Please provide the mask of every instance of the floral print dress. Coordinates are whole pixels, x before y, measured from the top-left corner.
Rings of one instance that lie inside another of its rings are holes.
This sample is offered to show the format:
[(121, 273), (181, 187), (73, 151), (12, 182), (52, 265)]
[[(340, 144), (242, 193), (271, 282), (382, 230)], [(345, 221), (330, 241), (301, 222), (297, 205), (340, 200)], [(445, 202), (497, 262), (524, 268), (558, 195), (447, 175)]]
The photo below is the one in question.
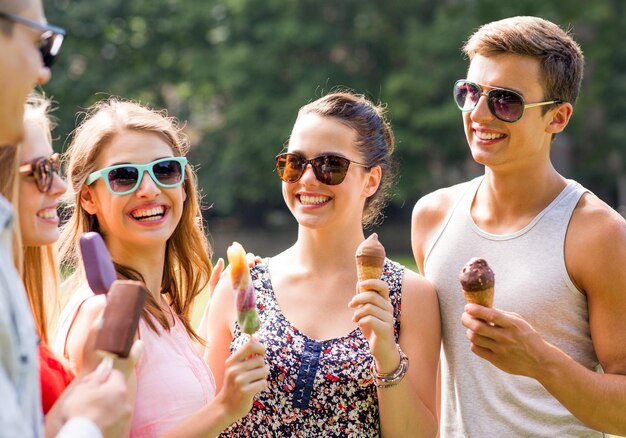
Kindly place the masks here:
[[(366, 339), (358, 328), (343, 337), (321, 341), (309, 338), (290, 323), (282, 313), (274, 294), (268, 269), (268, 258), (250, 270), (257, 297), (257, 307), (262, 325), (257, 337), (266, 345), (266, 363), (270, 365), (269, 388), (256, 396), (250, 413), (241, 420), (222, 433), (221, 437), (375, 437), (380, 435), (378, 403), (376, 388), (371, 379), (369, 369), (373, 359)], [(386, 258), (382, 279), (389, 285), (391, 302), (394, 309), (394, 331), (396, 343), (399, 337), (401, 290), (404, 267)], [(236, 325), (230, 348), (232, 353), (249, 339)]]

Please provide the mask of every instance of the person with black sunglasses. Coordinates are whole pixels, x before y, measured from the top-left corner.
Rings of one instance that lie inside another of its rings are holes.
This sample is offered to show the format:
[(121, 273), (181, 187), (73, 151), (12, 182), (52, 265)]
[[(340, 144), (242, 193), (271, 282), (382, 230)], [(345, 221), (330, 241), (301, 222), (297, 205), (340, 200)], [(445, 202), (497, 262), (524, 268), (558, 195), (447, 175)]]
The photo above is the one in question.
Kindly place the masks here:
[[(358, 281), (355, 253), (364, 238), (363, 227), (379, 222), (393, 179), (392, 152), (394, 148), (393, 132), (382, 107), (353, 92), (336, 91), (301, 107), (284, 152), (276, 156), (276, 171), (281, 180), (284, 201), (298, 223), (297, 239), (293, 246), (273, 257), (265, 259), (251, 269), (261, 324), (258, 337), (267, 346), (266, 355), (270, 368), (269, 389), (257, 395), (250, 413), (223, 433), (222, 437), (269, 436), (423, 437), (436, 435), (435, 385), (440, 341), (439, 316), (435, 291), (424, 278), (387, 258), (381, 278)], [(249, 339), (237, 323), (232, 285), (228, 277), (217, 284), (207, 313), (209, 358), (220, 388), (224, 359)]]
[[(414, 207), (412, 222), (412, 246), (417, 265), (438, 291), (442, 320), (441, 413), (441, 436), (543, 436), (594, 437), (607, 433), (626, 435), (626, 325), (624, 317), (626, 310), (626, 220), (580, 184), (559, 174), (552, 164), (550, 153), (553, 138), (565, 129), (571, 117), (583, 76), (584, 57), (578, 44), (560, 26), (538, 17), (513, 17), (483, 25), (465, 43), (463, 51), (470, 61), (466, 77), (455, 82), (452, 97), (460, 110), (472, 159), (484, 167), (484, 174), (468, 182), (439, 190), (420, 199)], [(484, 257), (496, 275), (493, 308), (465, 302), (459, 281), (459, 271), (471, 257)]]

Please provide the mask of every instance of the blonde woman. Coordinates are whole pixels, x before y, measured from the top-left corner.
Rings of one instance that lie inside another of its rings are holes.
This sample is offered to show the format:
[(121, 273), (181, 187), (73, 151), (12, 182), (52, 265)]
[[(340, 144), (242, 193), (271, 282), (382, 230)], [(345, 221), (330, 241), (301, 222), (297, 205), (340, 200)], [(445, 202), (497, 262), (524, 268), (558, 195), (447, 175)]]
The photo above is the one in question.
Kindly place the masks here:
[(45, 415), (75, 376), (66, 362), (56, 357), (49, 348), (48, 325), (48, 309), (47, 302), (54, 302), (58, 294), (58, 268), (56, 260), (54, 245), (59, 236), (57, 209), (59, 197), (65, 192), (66, 186), (59, 174), (59, 153), (53, 153), (51, 145), (51, 121), (48, 115), (49, 101), (44, 98), (33, 96), (26, 105), (24, 119), (25, 137), (20, 149), (20, 164), (19, 169), (20, 179), (19, 190), (20, 234), (23, 248), (21, 265), (22, 277), (40, 339), (40, 371), (43, 409)]
[[(94, 422), (108, 436), (114, 436), (129, 423), (131, 409), (126, 400), (122, 373), (116, 370), (113, 379), (88, 373), (92, 370), (87, 368), (76, 378), (64, 360), (55, 355), (49, 348), (48, 303), (55, 303), (58, 286), (58, 270), (53, 246), (59, 236), (58, 225), (59, 219), (56, 212), (59, 197), (65, 192), (66, 186), (59, 174), (58, 154), (53, 153), (51, 142), (51, 121), (48, 115), (50, 100), (33, 94), (25, 105), (23, 142), (13, 152), (13, 158), (6, 156), (7, 171), (0, 180), (0, 189), (3, 195), (12, 200), (18, 208), (19, 221), (14, 231), (15, 264), (21, 274), (39, 338), (39, 370), (41, 386), (41, 399), (45, 422), (45, 436), (55, 436), (65, 419), (78, 407), (77, 414), (83, 417), (89, 412)], [(133, 366), (135, 358), (139, 351), (135, 349), (130, 361), (118, 362), (116, 366), (123, 371)], [(87, 425), (87, 430), (82, 430), (81, 435), (89, 434), (94, 425)], [(88, 328), (91, 337), (96, 334), (96, 328)]]
[(207, 285), (211, 272), (211, 251), (203, 227), (195, 173), (185, 157), (188, 146), (174, 119), (135, 103), (112, 98), (93, 107), (76, 131), (72, 142), (67, 151), (67, 171), (73, 197), (70, 217), (62, 232), (60, 252), (63, 261), (79, 267), (67, 283), (74, 293), (61, 318), (57, 347), (78, 370), (94, 359), (93, 355), (84, 356), (85, 329), (105, 305), (105, 298), (93, 294), (84, 281), (80, 267), (79, 240), (82, 233), (93, 230), (101, 233), (114, 260), (119, 277), (144, 281), (150, 292), (137, 334), (144, 343), (146, 353), (136, 368), (137, 390), (131, 437), (174, 436), (214, 436), (246, 413), (251, 407), (252, 397), (266, 386), (265, 378), (268, 370), (263, 361), (264, 347), (257, 340), (246, 345), (226, 360), (227, 383), (217, 395), (213, 375), (201, 355), (204, 343), (190, 324), (190, 314), (195, 298)]

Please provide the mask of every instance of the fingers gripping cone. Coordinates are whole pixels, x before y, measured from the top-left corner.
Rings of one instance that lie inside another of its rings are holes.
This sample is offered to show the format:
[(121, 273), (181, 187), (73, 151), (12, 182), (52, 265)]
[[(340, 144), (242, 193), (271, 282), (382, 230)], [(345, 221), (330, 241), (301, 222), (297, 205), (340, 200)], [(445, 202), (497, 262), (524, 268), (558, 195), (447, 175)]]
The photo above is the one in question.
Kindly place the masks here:
[(461, 284), (465, 298), (468, 303), (473, 303), (492, 308), (494, 296), (495, 277), (493, 272), (485, 260), (481, 258), (471, 258), (461, 270), (459, 276), (459, 280)]
[(251, 335), (259, 330), (260, 324), (256, 307), (256, 300), (254, 288), (251, 279), (246, 257), (246, 253), (242, 245), (236, 242), (227, 248), (227, 256), (230, 266), (230, 272), (233, 289), (236, 293), (237, 320), (240, 327), (243, 332)]
[(359, 245), (355, 254), (358, 278), (359, 282), (368, 279), (378, 279), (381, 277), (383, 270), (385, 258), (385, 250), (383, 246), (379, 241), (376, 233), (373, 233)]

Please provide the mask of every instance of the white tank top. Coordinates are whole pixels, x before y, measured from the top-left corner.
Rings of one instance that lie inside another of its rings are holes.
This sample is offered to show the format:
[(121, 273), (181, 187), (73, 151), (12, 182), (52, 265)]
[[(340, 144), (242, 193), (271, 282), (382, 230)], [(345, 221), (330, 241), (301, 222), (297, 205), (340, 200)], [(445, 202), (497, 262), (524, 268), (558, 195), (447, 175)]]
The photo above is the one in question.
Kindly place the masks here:
[(587, 368), (594, 369), (599, 365), (591, 340), (586, 297), (572, 282), (567, 272), (564, 259), (564, 242), (571, 215), (580, 198), (588, 190), (570, 179), (566, 188), (524, 228), (511, 234), (495, 235), (481, 230), (471, 218), (470, 207), (483, 176), (463, 184), (463, 194), (446, 219), (432, 247), (426, 254), (424, 265), (425, 275), (434, 285), (438, 293), (442, 323), (442, 376), (441, 437), (595, 437), (604, 435), (586, 427), (534, 379), (505, 373), (470, 351), (465, 328), (459, 323), (465, 303), (458, 278), (459, 269), (472, 257), (484, 257), (495, 272), (495, 288), (494, 307), (506, 311), (516, 312), (537, 330), (545, 340), (553, 344)]

